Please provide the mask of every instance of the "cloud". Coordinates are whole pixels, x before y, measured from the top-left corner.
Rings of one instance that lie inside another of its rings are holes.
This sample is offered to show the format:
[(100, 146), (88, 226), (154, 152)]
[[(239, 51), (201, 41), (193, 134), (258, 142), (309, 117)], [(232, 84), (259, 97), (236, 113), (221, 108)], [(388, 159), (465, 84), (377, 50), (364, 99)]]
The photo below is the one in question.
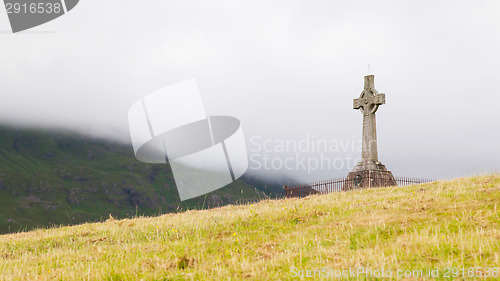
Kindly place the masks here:
[[(396, 1), (373, 2), (369, 1), (190, 1), (120, 1), (120, 5), (105, 1), (90, 0), (82, 2), (69, 14), (34, 29), (32, 33), (0, 34), (0, 121), (21, 125), (60, 127), (129, 142), (127, 112), (130, 105), (141, 97), (165, 86), (193, 77), (197, 78), (208, 114), (234, 116), (241, 120), (247, 139), (258, 135), (263, 141), (281, 139), (298, 141), (311, 134), (321, 139), (343, 141), (361, 138), (361, 114), (352, 109), (352, 99), (358, 98), (369, 63), (378, 91), (387, 94), (387, 104), (380, 108), (377, 117), (380, 160), (397, 175), (404, 175), (441, 178), (498, 169), (500, 126), (495, 107), (500, 101), (497, 88), (500, 41), (499, 4), (495, 1), (462, 2), (458, 1), (427, 1), (409, 4)], [(279, 175), (289, 175), (308, 180), (345, 175), (348, 168), (316, 170), (311, 174), (304, 170), (281, 170)], [(355, 150), (325, 154), (332, 159), (359, 156)], [(294, 151), (270, 153), (270, 157), (285, 159), (294, 155)], [(7, 16), (0, 11), (0, 30), (8, 30)], [(321, 157), (311, 153), (300, 157)], [(270, 169), (269, 176), (277, 172)]]

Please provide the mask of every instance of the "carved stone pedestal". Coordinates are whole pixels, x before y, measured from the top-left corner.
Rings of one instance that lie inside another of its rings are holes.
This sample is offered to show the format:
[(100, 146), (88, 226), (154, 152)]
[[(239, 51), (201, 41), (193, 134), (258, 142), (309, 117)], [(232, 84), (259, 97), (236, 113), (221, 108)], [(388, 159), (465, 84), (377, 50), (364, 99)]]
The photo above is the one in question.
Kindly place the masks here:
[(345, 191), (360, 188), (382, 187), (385, 186), (393, 186), (397, 185), (392, 172), (388, 171), (385, 166), (381, 163), (376, 161), (362, 161), (356, 166), (352, 172), (350, 172), (344, 182), (342, 190)]

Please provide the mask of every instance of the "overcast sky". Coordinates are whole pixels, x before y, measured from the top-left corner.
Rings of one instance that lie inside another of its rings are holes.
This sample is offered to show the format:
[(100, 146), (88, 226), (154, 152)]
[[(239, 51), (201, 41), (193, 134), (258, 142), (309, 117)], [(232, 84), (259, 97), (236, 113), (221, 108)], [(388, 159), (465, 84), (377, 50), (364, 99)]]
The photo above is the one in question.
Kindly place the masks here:
[[(286, 175), (302, 181), (318, 180), (346, 176), (348, 158), (359, 158), (360, 151), (348, 148), (299, 151), (293, 147), (279, 148), (281, 143), (326, 141), (346, 146), (361, 139), (362, 114), (352, 108), (352, 99), (359, 96), (370, 63), (377, 91), (386, 94), (386, 103), (377, 111), (377, 131), (379, 143), (379, 159), (396, 175), (440, 179), (500, 170), (500, 88), (500, 1), (495, 1), (184, 1), (112, 1), (82, 0), (72, 11), (56, 20), (22, 33), (12, 35), (4, 7), (0, 9), (0, 122), (20, 125), (67, 128), (94, 135), (129, 141), (127, 111), (135, 101), (157, 89), (187, 79), (196, 78), (208, 115), (233, 115), (241, 120), (251, 158), (250, 169), (254, 172), (269, 156), (275, 167), (259, 173), (270, 175)], [(322, 159), (337, 159), (336, 167), (304, 168), (300, 159)], [(292, 170), (278, 166), (288, 159)]]

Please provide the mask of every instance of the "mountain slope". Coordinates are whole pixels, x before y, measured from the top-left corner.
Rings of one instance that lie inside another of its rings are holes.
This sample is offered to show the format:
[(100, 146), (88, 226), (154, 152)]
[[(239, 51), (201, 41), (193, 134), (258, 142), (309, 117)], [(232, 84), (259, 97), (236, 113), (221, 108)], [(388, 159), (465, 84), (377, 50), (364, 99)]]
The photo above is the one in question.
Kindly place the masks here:
[[(384, 270), (385, 274), (390, 271), (394, 279), (407, 272), (416, 278), (403, 278), (414, 280), (451, 280), (444, 276), (447, 266), (449, 276), (454, 276), (450, 267), (459, 267), (457, 279), (471, 279), (462, 275), (490, 274), (485, 280), (498, 280), (500, 262), (500, 174), (403, 187), (378, 188), (311, 196), (299, 199), (270, 200), (251, 205), (229, 206), (210, 210), (192, 211), (149, 218), (118, 220), (0, 236), (0, 274), (4, 279), (71, 280), (91, 279), (120, 280), (238, 280), (246, 279), (261, 280), (288, 280), (315, 269), (336, 275), (341, 270), (347, 270), (347, 279), (373, 280), (377, 278), (363, 274), (351, 276), (348, 269)], [(438, 269), (439, 278), (429, 278), (429, 269)]]
[(145, 214), (146, 215), (158, 214), (186, 209), (209, 207), (233, 203), (243, 200), (255, 200), (266, 195), (242, 181), (238, 181), (206, 196), (185, 201), (181, 203), (168, 165), (146, 164), (136, 161), (131, 146), (97, 140), (68, 133), (16, 129), (0, 126), (0, 233), (13, 232), (34, 227), (98, 221), (111, 215), (119, 218)]

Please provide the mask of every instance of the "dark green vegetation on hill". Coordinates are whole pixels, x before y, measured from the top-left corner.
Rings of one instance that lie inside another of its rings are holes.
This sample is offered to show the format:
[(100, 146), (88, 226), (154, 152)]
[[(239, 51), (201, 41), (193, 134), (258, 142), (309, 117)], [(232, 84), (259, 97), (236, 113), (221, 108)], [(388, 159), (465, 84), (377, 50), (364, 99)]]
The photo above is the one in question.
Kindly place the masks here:
[(121, 218), (139, 215), (151, 215), (190, 209), (223, 205), (262, 198), (266, 195), (241, 180), (205, 196), (189, 200), (181, 203), (168, 165), (141, 163), (135, 159), (131, 146), (104, 141), (67, 133), (0, 127), (0, 233), (4, 233), (62, 224), (74, 224), (105, 219), (111, 214), (115, 217)]

